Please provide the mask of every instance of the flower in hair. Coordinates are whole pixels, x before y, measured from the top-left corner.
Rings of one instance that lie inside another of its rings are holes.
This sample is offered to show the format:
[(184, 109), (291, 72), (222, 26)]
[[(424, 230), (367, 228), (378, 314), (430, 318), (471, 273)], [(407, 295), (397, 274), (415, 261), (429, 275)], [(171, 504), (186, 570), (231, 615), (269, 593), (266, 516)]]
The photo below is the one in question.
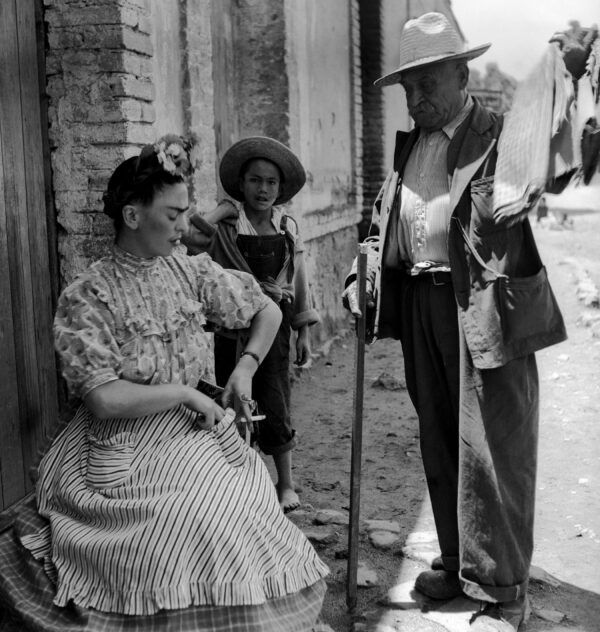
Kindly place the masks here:
[(185, 153), (182, 146), (174, 142), (168, 144), (164, 141), (161, 141), (154, 145), (154, 150), (157, 156), (157, 158), (164, 170), (174, 175), (185, 175), (183, 172), (177, 173), (183, 166), (184, 161), (189, 165), (186, 157), (181, 155)]
[(184, 177), (190, 175), (196, 165), (192, 163), (192, 153), (197, 144), (197, 140), (194, 137), (186, 138), (173, 134), (169, 134), (160, 138), (155, 144), (147, 145), (143, 148), (138, 159), (142, 162), (154, 154), (163, 170), (171, 174)]

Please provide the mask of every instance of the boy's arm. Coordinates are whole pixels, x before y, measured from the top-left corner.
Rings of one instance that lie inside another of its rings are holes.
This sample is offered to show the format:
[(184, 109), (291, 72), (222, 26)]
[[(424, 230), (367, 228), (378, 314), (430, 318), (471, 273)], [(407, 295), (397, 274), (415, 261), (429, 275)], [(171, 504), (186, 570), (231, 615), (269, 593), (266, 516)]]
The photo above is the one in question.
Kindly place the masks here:
[(296, 253), (294, 260), (294, 314), (292, 318), (291, 325), (293, 329), (299, 330), (304, 326), (311, 326), (319, 322), (320, 318), (318, 312), (313, 308), (310, 294), (303, 252), (300, 251)]
[(200, 215), (197, 210), (190, 218), (193, 224), (195, 217), (203, 220), (209, 224), (215, 225), (222, 220), (232, 217), (236, 218), (240, 215), (237, 206), (230, 200), (226, 198), (220, 201), (214, 209), (203, 215)]
[(208, 250), (217, 231), (217, 225), (222, 220), (231, 217), (237, 217), (239, 212), (236, 206), (229, 199), (224, 199), (218, 203), (214, 209), (203, 215), (196, 209), (190, 214), (188, 231), (182, 238), (183, 243), (191, 254), (195, 254)]

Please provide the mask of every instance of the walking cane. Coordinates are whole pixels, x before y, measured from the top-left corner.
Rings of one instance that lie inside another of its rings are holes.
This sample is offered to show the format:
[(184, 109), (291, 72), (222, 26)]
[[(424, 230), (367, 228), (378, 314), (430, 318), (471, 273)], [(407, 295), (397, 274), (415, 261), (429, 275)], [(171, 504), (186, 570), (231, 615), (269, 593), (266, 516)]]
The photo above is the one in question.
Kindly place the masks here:
[(357, 265), (357, 286), (358, 304), (361, 314), (356, 320), (355, 372), (354, 410), (352, 433), (351, 464), (350, 510), (347, 576), (347, 594), (346, 601), (349, 612), (356, 608), (357, 595), (358, 548), (362, 446), (363, 398), (366, 321), (366, 289), (367, 255), (368, 248), (366, 244), (360, 244)]

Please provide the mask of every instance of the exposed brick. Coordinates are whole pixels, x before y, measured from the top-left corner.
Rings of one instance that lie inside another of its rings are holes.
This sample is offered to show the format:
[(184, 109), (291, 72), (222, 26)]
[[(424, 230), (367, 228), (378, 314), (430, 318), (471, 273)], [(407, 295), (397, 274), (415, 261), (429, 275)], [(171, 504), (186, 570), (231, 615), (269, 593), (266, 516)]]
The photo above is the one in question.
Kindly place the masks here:
[(49, 25), (53, 27), (65, 27), (85, 25), (119, 24), (121, 13), (119, 9), (118, 3), (113, 3), (112, 6), (77, 8), (71, 8), (67, 11), (48, 11), (46, 15), (46, 20)]
[(155, 91), (154, 87), (150, 80), (142, 79), (128, 75), (124, 75), (113, 79), (108, 79), (110, 84), (113, 96), (122, 97), (132, 97), (151, 102), (154, 99)]
[(58, 223), (69, 233), (73, 234), (84, 235), (91, 233), (93, 226), (93, 219), (91, 213), (79, 212), (68, 212), (68, 213), (59, 211), (57, 218)]
[(123, 41), (123, 47), (129, 50), (141, 53), (150, 57), (153, 53), (153, 48), (151, 38), (147, 34), (133, 30), (129, 28), (125, 28), (122, 33)]
[(79, 47), (83, 46), (83, 34), (75, 31), (65, 30), (50, 30), (48, 34), (48, 43), (51, 48), (55, 49)]

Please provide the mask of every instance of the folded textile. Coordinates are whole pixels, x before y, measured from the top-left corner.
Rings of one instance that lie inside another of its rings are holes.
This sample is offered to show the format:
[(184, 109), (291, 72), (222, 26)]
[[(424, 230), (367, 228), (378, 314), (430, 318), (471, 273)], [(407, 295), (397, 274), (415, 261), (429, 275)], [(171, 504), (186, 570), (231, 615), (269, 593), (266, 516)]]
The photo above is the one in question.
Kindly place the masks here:
[(586, 86), (589, 96), (588, 111), (584, 116), (584, 126), (582, 138), (582, 150), (583, 178), (584, 184), (589, 184), (594, 174), (600, 171), (600, 91), (599, 87), (600, 79), (600, 37), (596, 37), (592, 43), (586, 66), (586, 72), (583, 78), (586, 82)]
[(572, 171), (581, 164), (579, 141), (581, 133), (575, 112), (574, 93), (572, 78), (565, 66), (559, 48), (551, 44), (541, 59), (524, 81), (518, 86), (511, 111), (507, 115), (498, 146), (498, 153), (493, 196), (494, 219), (499, 222), (514, 219), (530, 210), (540, 197), (549, 179), (558, 178)]

